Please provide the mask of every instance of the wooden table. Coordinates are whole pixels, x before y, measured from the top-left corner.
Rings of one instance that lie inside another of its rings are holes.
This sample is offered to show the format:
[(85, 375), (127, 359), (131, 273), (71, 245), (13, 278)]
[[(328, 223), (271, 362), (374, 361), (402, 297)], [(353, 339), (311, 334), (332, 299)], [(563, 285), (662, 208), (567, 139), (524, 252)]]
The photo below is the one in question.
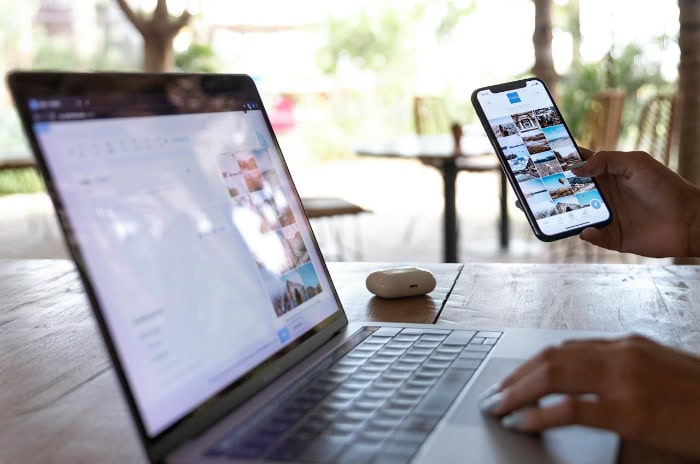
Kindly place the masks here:
[(484, 136), (462, 136), (457, 148), (453, 137), (449, 135), (407, 135), (382, 143), (358, 145), (355, 150), (358, 154), (364, 156), (405, 159), (417, 159), (425, 164), (436, 168), (440, 171), (443, 181), (444, 211), (443, 250), (444, 263), (458, 263), (458, 222), (456, 204), (456, 183), (457, 173), (461, 170), (476, 172), (481, 171), (498, 171), (500, 175), (500, 205), (499, 240), (501, 249), (507, 249), (509, 245), (509, 228), (507, 190), (508, 182), (496, 159), (488, 139)]
[[(145, 458), (90, 311), (73, 263), (63, 260), (0, 260), (0, 463), (101, 462), (143, 462)], [(385, 265), (366, 263), (331, 263), (329, 267), (350, 320), (361, 320), (435, 323), (444, 325), (465, 324), (479, 328), (519, 327), (625, 331), (642, 333), (668, 344), (700, 354), (700, 310), (695, 302), (700, 301), (700, 266), (593, 265), (447, 264), (423, 264), (437, 275), (437, 288), (427, 297), (388, 301), (372, 297), (363, 286), (364, 278), (370, 271)], [(660, 453), (634, 446), (623, 446), (623, 462), (683, 462)]]

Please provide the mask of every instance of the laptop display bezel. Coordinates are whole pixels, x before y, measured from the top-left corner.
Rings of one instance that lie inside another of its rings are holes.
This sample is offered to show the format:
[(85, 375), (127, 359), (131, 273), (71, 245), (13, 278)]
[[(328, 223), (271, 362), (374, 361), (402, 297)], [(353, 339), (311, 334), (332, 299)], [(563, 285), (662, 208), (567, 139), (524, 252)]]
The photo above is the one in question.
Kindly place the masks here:
[[(27, 138), (57, 213), (67, 247), (75, 263), (103, 338), (146, 451), (151, 460), (160, 461), (177, 446), (208, 428), (325, 343), (346, 326), (348, 322), (317, 242), (306, 216), (302, 217), (305, 225), (309, 229), (313, 250), (321, 257), (320, 261), (338, 310), (298, 339), (201, 404), (195, 409), (153, 437), (148, 434), (107, 325), (78, 242), (73, 234), (71, 222), (33, 130), (32, 112), (28, 103), (30, 98), (55, 98), (77, 96), (93, 97), (97, 95), (132, 95), (136, 92), (165, 93), (165, 87), (177, 81), (206, 90), (208, 98), (218, 93), (239, 94), (248, 101), (256, 102), (261, 111), (276, 149), (282, 153), (259, 94), (253, 81), (248, 75), (110, 73), (12, 72), (6, 77)], [(300, 202), (298, 194), (283, 156), (281, 156), (283, 172), (291, 184), (294, 200)]]

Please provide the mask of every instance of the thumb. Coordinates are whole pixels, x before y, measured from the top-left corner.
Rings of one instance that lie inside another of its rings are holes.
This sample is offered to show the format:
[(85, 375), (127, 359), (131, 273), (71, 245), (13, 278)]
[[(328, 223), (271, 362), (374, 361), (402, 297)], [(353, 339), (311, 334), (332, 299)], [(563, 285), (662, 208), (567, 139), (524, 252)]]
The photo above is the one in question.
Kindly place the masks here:
[(572, 172), (578, 176), (589, 177), (595, 177), (603, 174), (618, 175), (625, 175), (632, 167), (630, 163), (631, 159), (630, 155), (626, 153), (611, 151), (601, 151), (596, 153), (585, 161), (577, 164), (575, 168), (572, 166)]
[(600, 229), (589, 227), (582, 231), (579, 238), (596, 246), (608, 249), (612, 249), (612, 246), (610, 242), (610, 237), (606, 229)]

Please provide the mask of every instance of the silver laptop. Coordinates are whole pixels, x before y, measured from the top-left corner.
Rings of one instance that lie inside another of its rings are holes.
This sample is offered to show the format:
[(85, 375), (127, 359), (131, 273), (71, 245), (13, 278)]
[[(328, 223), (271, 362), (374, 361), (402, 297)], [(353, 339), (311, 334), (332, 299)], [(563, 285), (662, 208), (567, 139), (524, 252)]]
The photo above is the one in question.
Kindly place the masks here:
[(11, 90), (76, 263), (149, 459), (155, 462), (277, 462), (344, 463), (471, 462), (602, 463), (615, 461), (619, 440), (612, 434), (580, 427), (568, 427), (537, 435), (522, 435), (507, 431), (477, 409), (479, 394), (544, 346), (585, 333), (524, 330), (490, 330), (414, 325), (348, 323), (252, 79), (241, 75), (184, 75), (19, 73), (8, 76)]

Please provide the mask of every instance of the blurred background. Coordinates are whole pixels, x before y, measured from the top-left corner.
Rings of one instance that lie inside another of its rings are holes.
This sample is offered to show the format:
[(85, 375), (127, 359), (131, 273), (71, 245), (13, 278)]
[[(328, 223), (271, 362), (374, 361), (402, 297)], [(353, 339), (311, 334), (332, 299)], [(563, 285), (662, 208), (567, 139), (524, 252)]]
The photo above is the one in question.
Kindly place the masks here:
[[(596, 148), (646, 149), (656, 151), (673, 169), (678, 167), (676, 100), (679, 77), (679, 9), (677, 0), (546, 0), (296, 0), (217, 1), (213, 0), (0, 0), (0, 68), (4, 73), (12, 69), (197, 71), (251, 74), (258, 85), (298, 189), (304, 199), (331, 199), (337, 203), (316, 203), (320, 210), (312, 222), (327, 259), (434, 262), (443, 260), (444, 191), (441, 167), (432, 160), (361, 155), (362, 147), (384, 147), (412, 134), (451, 136), (451, 124), (457, 124), (466, 136), (480, 138), (481, 130), (469, 100), (473, 88), (536, 74), (554, 89), (564, 117), (581, 145)], [(459, 262), (642, 262), (639, 258), (591, 250), (575, 238), (547, 245), (535, 239), (509, 191), (507, 247), (503, 242), (498, 170), (458, 168), (456, 187)], [(67, 256), (51, 205), (44, 191), (7, 90), (0, 91), (0, 258), (47, 258)]]

